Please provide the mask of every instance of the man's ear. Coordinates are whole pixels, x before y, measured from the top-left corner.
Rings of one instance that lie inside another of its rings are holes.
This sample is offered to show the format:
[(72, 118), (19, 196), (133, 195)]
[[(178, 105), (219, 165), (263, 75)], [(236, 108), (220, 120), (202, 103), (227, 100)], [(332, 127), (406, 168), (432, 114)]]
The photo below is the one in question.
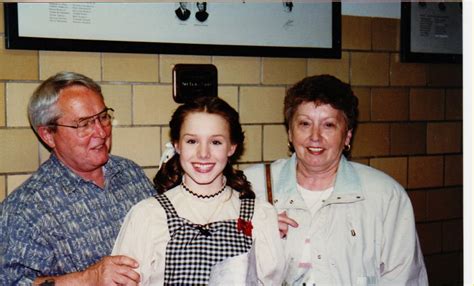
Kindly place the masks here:
[(53, 133), (50, 129), (50, 128), (43, 126), (41, 126), (37, 128), (38, 134), (41, 139), (49, 148), (54, 149), (55, 145), (55, 141), (54, 138)]

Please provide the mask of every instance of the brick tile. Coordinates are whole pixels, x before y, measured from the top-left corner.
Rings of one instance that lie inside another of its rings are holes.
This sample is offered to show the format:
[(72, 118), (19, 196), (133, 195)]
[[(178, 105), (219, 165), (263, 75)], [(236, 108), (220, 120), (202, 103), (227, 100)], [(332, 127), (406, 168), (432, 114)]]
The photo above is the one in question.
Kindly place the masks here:
[(358, 126), (353, 143), (352, 154), (354, 157), (375, 156), (383, 156), (389, 154), (389, 126), (390, 125), (386, 124), (363, 123)]
[(39, 54), (40, 79), (44, 80), (52, 76), (61, 71), (71, 71), (83, 74), (97, 81), (101, 81), (101, 60), (100, 53), (84, 52), (74, 52), (52, 51), (40, 51)]
[(351, 61), (351, 84), (355, 86), (387, 86), (389, 83), (389, 53), (378, 53), (356, 52), (352, 52)]
[(390, 135), (391, 141), (391, 155), (406, 155), (421, 154), (426, 152), (426, 123), (395, 123), (391, 125)]
[(256, 84), (260, 83), (260, 58), (248, 57), (213, 57), (213, 63), (218, 70), (218, 84)]
[(341, 22), (341, 26), (342, 48), (344, 50), (371, 50), (372, 35), (371, 30), (372, 26), (371, 23), (371, 19), (367, 17), (347, 16), (342, 16)]
[(411, 201), (414, 212), (416, 222), (421, 222), (426, 220), (426, 192), (425, 190), (422, 190), (418, 191), (408, 191), (407, 193)]
[(344, 82), (349, 82), (349, 52), (342, 52), (341, 59), (332, 59), (314, 58), (308, 59), (308, 76), (324, 74), (330, 74), (338, 78)]
[(427, 270), (429, 281), (429, 286), (462, 285), (462, 253), (440, 253), (442, 254), (431, 255), (425, 257), (425, 262)]
[(293, 84), (303, 79), (306, 75), (307, 63), (307, 59), (283, 58), (262, 58), (262, 84)]
[(7, 194), (10, 194), (24, 182), (32, 175), (28, 174), (26, 175), (8, 175), (7, 178), (7, 184), (8, 188), (7, 189)]
[(428, 123), (427, 128), (427, 152), (430, 154), (448, 153), (461, 152), (462, 148), (462, 122), (434, 122), (432, 123)]
[(445, 186), (462, 185), (463, 183), (463, 155), (445, 155)]
[(390, 86), (425, 86), (427, 82), (427, 65), (422, 63), (401, 63), (399, 54), (392, 54), (390, 57)]
[[(6, 112), (5, 105), (5, 84), (0, 82), (0, 127), (4, 127), (6, 123)], [(0, 6), (3, 7), (1, 4)]]
[(102, 91), (107, 106), (114, 108), (114, 125), (132, 125), (132, 89), (131, 85), (113, 85), (107, 84), (102, 86)]
[(218, 87), (218, 96), (222, 99), (224, 100), (236, 110), (239, 111), (238, 106), (238, 87), (232, 86), (226, 86), (222, 87)]
[(421, 156), (419, 157), (410, 157), (408, 161), (408, 188), (417, 188), (438, 187), (443, 186), (443, 160), (442, 156)]
[(0, 5), (0, 34), (4, 34), (4, 9), (3, 5)]
[(407, 158), (403, 157), (395, 157), (391, 158), (380, 158), (370, 159), (370, 166), (380, 170), (386, 173), (395, 179), (399, 183), (406, 188), (407, 184)]
[(261, 162), (263, 158), (262, 155), (262, 144), (263, 140), (262, 135), (262, 126), (258, 125), (242, 125), (245, 134), (244, 151), (242, 156), (238, 162)]
[(0, 80), (38, 80), (38, 51), (14, 50), (9, 50), (5, 49), (5, 41), (4, 36), (0, 36)]
[(280, 158), (287, 157), (288, 155), (288, 151), (287, 142), (288, 144), (287, 134), (284, 125), (280, 124), (281, 125), (267, 125), (263, 126), (263, 161), (273, 161)]
[(449, 252), (450, 251), (459, 251), (463, 249), (463, 223), (462, 218), (458, 220), (444, 221), (443, 224), (443, 251)]
[(37, 83), (8, 83), (6, 87), (6, 91), (7, 95), (6, 98), (7, 122), (7, 126), (12, 127), (28, 127), (30, 126), (27, 113), (27, 108), (28, 102), (33, 92), (38, 85)]
[(463, 116), (463, 98), (462, 89), (447, 89), (446, 92), (446, 119), (449, 120), (462, 120)]
[[(0, 176), (0, 204), (6, 197), (6, 183), (5, 176)], [(0, 6), (3, 7), (1, 4)]]
[(427, 223), (417, 224), (417, 231), (419, 238), (420, 243), (423, 254), (426, 255), (441, 252), (443, 239), (442, 232), (442, 222), (436, 222), (434, 223)]
[(371, 107), (371, 93), (370, 88), (353, 87), (353, 91), (355, 95), (356, 95), (359, 100), (359, 112), (358, 121), (360, 122), (365, 121), (369, 121), (370, 119)]
[[(171, 142), (170, 133), (170, 128), (167, 126), (163, 126), (165, 127), (161, 127), (161, 142), (160, 146), (161, 149), (160, 154), (160, 158), (166, 147), (165, 148), (166, 143)], [(157, 164), (158, 166), (158, 163)]]
[(445, 105), (444, 107), (445, 95), (444, 90), (440, 89), (410, 89), (410, 120), (440, 120), (444, 119), (444, 115)]
[(154, 166), (158, 165), (160, 158), (160, 127), (136, 127), (132, 128), (128, 127), (116, 127), (113, 132), (113, 143), (112, 154), (119, 155), (131, 159), (141, 166)]
[(38, 167), (38, 142), (32, 130), (28, 129), (0, 129), (0, 152), (0, 173), (29, 172), (36, 170)]
[(462, 188), (445, 188), (447, 189), (433, 190), (427, 192), (427, 220), (434, 220), (453, 219), (462, 217), (462, 207), (463, 203), (462, 198)]
[(428, 86), (436, 86), (457, 87), (461, 87), (463, 82), (462, 71), (462, 64), (430, 64), (428, 68)]
[(165, 55), (163, 54), (159, 56), (159, 66), (160, 82), (165, 83), (172, 83), (172, 70), (176, 64), (211, 64), (211, 56), (179, 55)]
[(374, 121), (400, 121), (407, 120), (409, 115), (408, 112), (409, 95), (407, 89), (395, 88), (373, 88), (372, 91), (372, 105), (371, 109), (372, 113), (371, 119)]
[(399, 37), (400, 39), (399, 33), (400, 19), (380, 18), (371, 18), (372, 20), (371, 26), (372, 30), (372, 50), (389, 51), (399, 51)]
[(172, 87), (168, 85), (164, 86), (146, 85), (137, 85), (133, 87), (133, 124), (162, 124), (167, 125), (174, 111), (178, 106), (178, 104), (174, 102), (171, 91)]
[(281, 87), (241, 87), (240, 92), (240, 98), (239, 109), (242, 123), (283, 123), (284, 120), (283, 115), (283, 104), (285, 93), (285, 89)]
[(108, 81), (144, 82), (159, 82), (159, 66), (158, 55), (144, 54), (130, 54), (108, 53), (103, 53), (103, 80)]

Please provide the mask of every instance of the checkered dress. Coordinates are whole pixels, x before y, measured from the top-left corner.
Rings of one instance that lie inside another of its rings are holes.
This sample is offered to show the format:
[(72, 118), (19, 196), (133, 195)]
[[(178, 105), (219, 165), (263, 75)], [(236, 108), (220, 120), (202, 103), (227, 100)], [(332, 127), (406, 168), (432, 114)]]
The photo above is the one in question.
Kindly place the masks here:
[[(205, 225), (195, 224), (186, 219), (179, 217), (173, 206), (167, 197), (163, 194), (154, 196), (164, 209), (167, 215), (168, 226), (171, 238), (166, 247), (165, 270), (164, 285), (179, 285), (190, 284), (195, 285), (208, 283), (212, 267), (217, 263), (227, 258), (243, 254), (249, 251), (252, 245), (252, 237), (245, 235), (237, 230), (237, 219), (213, 222)], [(241, 202), (239, 218), (249, 222), (252, 218), (254, 209), (254, 199), (243, 199)]]

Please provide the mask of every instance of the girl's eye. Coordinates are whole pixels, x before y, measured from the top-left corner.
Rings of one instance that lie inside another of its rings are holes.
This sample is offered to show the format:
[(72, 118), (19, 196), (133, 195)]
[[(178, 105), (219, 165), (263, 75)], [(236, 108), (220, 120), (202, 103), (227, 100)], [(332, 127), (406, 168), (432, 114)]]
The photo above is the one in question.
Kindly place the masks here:
[(328, 128), (332, 128), (335, 127), (335, 124), (331, 122), (327, 122), (326, 124), (325, 122), (325, 126)]
[(221, 141), (217, 140), (213, 140), (212, 143), (214, 145), (220, 145), (223, 143)]
[(196, 142), (196, 140), (194, 139), (190, 139), (186, 140), (186, 143), (191, 144), (195, 144)]
[(306, 121), (300, 121), (298, 124), (298, 125), (303, 126), (309, 126), (310, 124), (310, 122)]

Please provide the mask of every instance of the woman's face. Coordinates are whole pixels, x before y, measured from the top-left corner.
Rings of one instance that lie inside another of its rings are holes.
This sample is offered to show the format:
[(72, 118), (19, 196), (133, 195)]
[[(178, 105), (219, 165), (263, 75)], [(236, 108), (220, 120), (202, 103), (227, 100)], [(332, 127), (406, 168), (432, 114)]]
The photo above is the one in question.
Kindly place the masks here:
[(352, 134), (352, 130), (347, 131), (347, 124), (343, 112), (334, 108), (328, 104), (323, 104), (317, 105), (313, 102), (305, 102), (299, 105), (290, 123), (288, 135), (290, 141), (293, 145), (297, 156), (299, 167), (303, 167), (307, 172), (325, 172), (337, 169), (338, 163), (345, 145), (349, 144)]
[(202, 112), (195, 112), (187, 115), (181, 127), (179, 140), (175, 145), (176, 150), (180, 155), (180, 163), (185, 173), (184, 177), (186, 185), (194, 191), (202, 193), (212, 192), (218, 189), (222, 186), (223, 171), (228, 161), (228, 157), (232, 156), (236, 149), (236, 145), (231, 143), (229, 128), (227, 121), (219, 115)]

